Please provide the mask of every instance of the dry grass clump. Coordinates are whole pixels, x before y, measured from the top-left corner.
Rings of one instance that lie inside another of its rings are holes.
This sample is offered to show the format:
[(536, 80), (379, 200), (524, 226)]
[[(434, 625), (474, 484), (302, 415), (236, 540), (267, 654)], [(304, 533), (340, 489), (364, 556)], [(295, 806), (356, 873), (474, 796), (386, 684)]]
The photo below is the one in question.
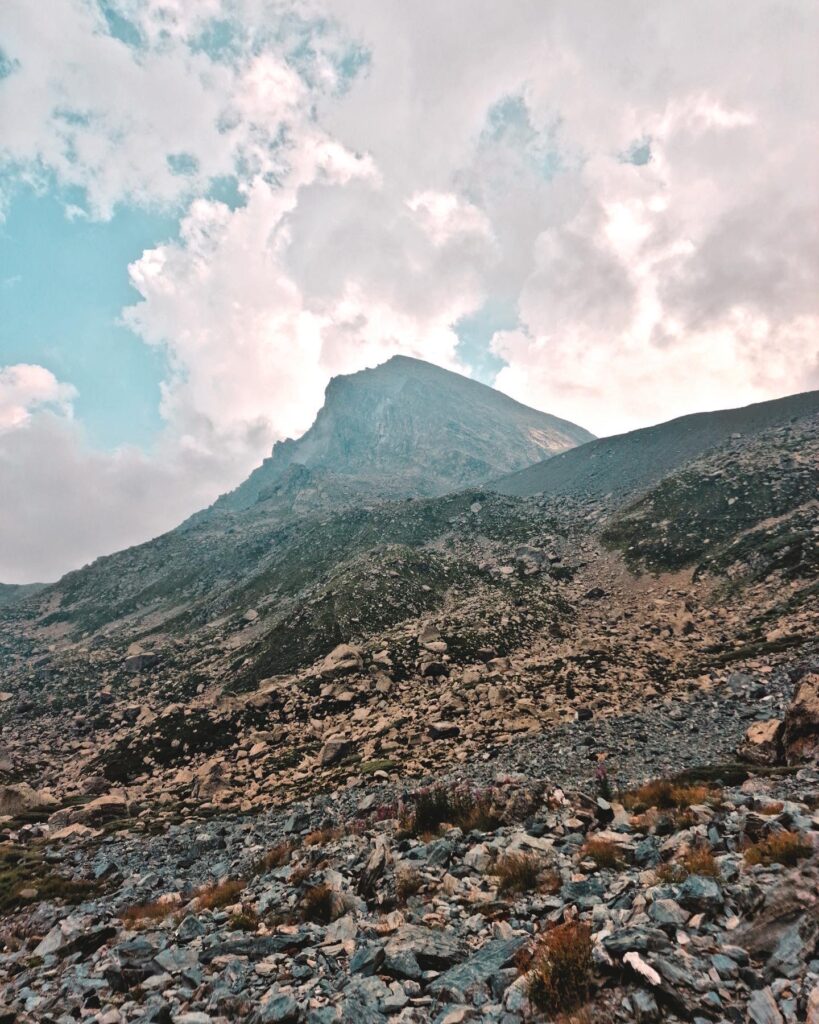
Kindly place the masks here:
[(602, 869), (619, 870), (626, 865), (621, 851), (614, 841), (597, 838), (592, 838), (584, 845), (581, 851), (581, 856), (592, 860), (598, 870)]
[(424, 883), (422, 876), (416, 869), (408, 868), (396, 872), (395, 883), (395, 888), (396, 896), (400, 901), (404, 902), (412, 896), (417, 894), (422, 888)]
[(258, 859), (254, 864), (252, 870), (253, 875), (262, 875), (277, 867), (281, 867), (288, 863), (294, 850), (293, 844), (288, 841), (282, 841), (274, 846)]
[(303, 842), (305, 846), (323, 846), (338, 839), (344, 834), (342, 829), (337, 827), (326, 827), (311, 832), (305, 836)]
[(536, 1007), (547, 1014), (567, 1013), (577, 1009), (586, 1001), (590, 989), (592, 966), (592, 947), (590, 927), (576, 922), (570, 922), (555, 927), (543, 936), (534, 952), (529, 972), (529, 998)]
[(640, 811), (656, 808), (660, 810), (685, 810), (694, 805), (718, 803), (721, 796), (720, 790), (703, 785), (690, 785), (678, 784), (669, 779), (660, 778), (648, 782), (639, 787), (624, 794), (623, 803), (628, 810)]
[(744, 852), (745, 864), (769, 866), (776, 863), (786, 866), (795, 866), (799, 860), (812, 855), (813, 847), (809, 840), (801, 833), (790, 831), (774, 833), (762, 840), (747, 847)]
[(300, 912), (303, 920), (319, 924), (328, 924), (333, 921), (335, 914), (335, 901), (333, 892), (326, 884), (319, 884), (307, 890), (301, 900)]
[(236, 879), (201, 888), (196, 894), (199, 909), (218, 909), (235, 903), (239, 895), (245, 887), (245, 880)]
[(126, 909), (119, 914), (119, 918), (126, 926), (134, 927), (144, 923), (161, 921), (178, 910), (178, 906), (166, 901), (155, 901), (147, 903), (136, 905)]
[(655, 870), (658, 881), (665, 883), (678, 883), (683, 881), (690, 875), (708, 876), (717, 878), (721, 876), (719, 866), (711, 850), (703, 844), (699, 844), (686, 852), (679, 860), (659, 865)]
[(678, 883), (684, 881), (688, 873), (683, 865), (679, 862), (672, 861), (658, 865), (654, 870), (654, 874), (659, 882), (665, 884)]
[(712, 852), (707, 846), (697, 845), (682, 856), (681, 863), (689, 874), (719, 878), (721, 873), (716, 860)]
[(290, 884), (294, 887), (297, 887), (304, 883), (315, 871), (316, 867), (308, 861), (298, 864), (292, 870), (289, 879)]
[(543, 866), (542, 859), (532, 854), (520, 853), (503, 854), (497, 859), (490, 869), (492, 874), (498, 877), (498, 895), (527, 892), (538, 888)]
[(784, 810), (784, 803), (780, 801), (771, 801), (769, 802), (762, 803), (756, 808), (759, 814), (767, 816), (779, 815)]
[(474, 830), (491, 831), (500, 826), (500, 818), (494, 806), (491, 791), (474, 790), (462, 785), (450, 787), (439, 785), (417, 791), (411, 798), (411, 803), (401, 816), (400, 831), (413, 836), (436, 835), (444, 824), (460, 827), (465, 832)]

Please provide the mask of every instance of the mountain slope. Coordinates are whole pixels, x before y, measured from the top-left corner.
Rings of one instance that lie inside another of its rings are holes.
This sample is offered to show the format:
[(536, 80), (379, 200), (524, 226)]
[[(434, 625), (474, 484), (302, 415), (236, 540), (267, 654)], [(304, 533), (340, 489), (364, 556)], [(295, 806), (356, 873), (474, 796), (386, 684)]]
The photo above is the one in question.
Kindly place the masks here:
[[(130, 630), (141, 623), (198, 623), (245, 608), (251, 600), (270, 604), (291, 593), (280, 572), (301, 533), (317, 517), (337, 517), (342, 510), (365, 507), (385, 500), (436, 496), (480, 484), (504, 471), (527, 464), (593, 436), (581, 428), (526, 407), (484, 385), (419, 360), (396, 357), (376, 368), (333, 379), (327, 389), (326, 401), (313, 426), (301, 439), (276, 445), (273, 454), (241, 486), (172, 531), (142, 545), (100, 559), (44, 590), (36, 607), (47, 609), (46, 624), (83, 636), (127, 619)], [(346, 533), (338, 542), (340, 552), (347, 547)]]
[(242, 510), (269, 496), (289, 476), (303, 467), (312, 473), (333, 474), (354, 481), (371, 494), (395, 496), (432, 496), (477, 484), (587, 442), (594, 436), (581, 427), (525, 406), (479, 382), (416, 359), (397, 356), (374, 368), (335, 378), (328, 385), (324, 405), (310, 430), (300, 439), (277, 443), (271, 456), (239, 488), (217, 501), (216, 509)]
[(537, 494), (600, 498), (607, 495), (628, 499), (634, 497), (689, 461), (727, 442), (732, 434), (753, 435), (792, 420), (819, 413), (819, 390), (735, 409), (689, 415), (654, 426), (611, 437), (598, 439), (545, 461), (508, 475), (492, 483), (492, 489), (507, 495), (528, 496)]
[(0, 607), (8, 606), (16, 603), (36, 593), (45, 587), (45, 584), (38, 583), (22, 584), (8, 584), (0, 583)]

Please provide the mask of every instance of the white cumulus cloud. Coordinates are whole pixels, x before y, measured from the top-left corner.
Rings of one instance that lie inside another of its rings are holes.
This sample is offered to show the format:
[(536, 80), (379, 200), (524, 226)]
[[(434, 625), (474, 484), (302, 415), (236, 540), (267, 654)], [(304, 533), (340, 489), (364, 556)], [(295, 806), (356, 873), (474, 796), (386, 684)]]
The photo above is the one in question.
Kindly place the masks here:
[[(0, 579), (48, 575), (166, 527), (240, 480), (277, 439), (308, 427), (330, 375), (360, 369), (401, 351), (465, 370), (456, 324), (494, 302), (517, 312), (517, 325), (495, 334), (491, 348), (504, 362), (496, 384), (521, 400), (606, 434), (703, 408), (725, 407), (819, 386), (819, 155), (814, 144), (819, 96), (809, 76), (819, 36), (819, 12), (800, 0), (709, 0), (554, 4), (477, 0), (108, 0), (55, 0), (44, 6), (11, 0), (0, 6), (0, 159), (7, 173), (45, 188), (51, 182), (73, 188), (69, 215), (105, 219), (121, 202), (180, 211), (179, 237), (144, 252), (129, 270), (139, 300), (122, 313), (130, 328), (167, 358), (160, 408), (165, 426), (152, 451), (95, 452), (69, 414), (72, 392), (54, 379), (0, 382), (0, 488), (13, 496), (0, 532)], [(39, 507), (56, 516), (43, 557), (35, 558)], [(77, 481), (77, 502), (53, 500), (68, 481)], [(230, 180), (235, 200), (219, 201), (213, 182)], [(83, 485), (96, 510), (90, 532)]]

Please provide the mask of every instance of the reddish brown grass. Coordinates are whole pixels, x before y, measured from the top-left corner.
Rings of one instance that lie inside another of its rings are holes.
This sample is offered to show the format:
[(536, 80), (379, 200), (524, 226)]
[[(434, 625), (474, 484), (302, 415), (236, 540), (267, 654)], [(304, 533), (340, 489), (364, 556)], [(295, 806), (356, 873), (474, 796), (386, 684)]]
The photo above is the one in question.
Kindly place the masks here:
[(245, 887), (245, 882), (241, 879), (236, 879), (201, 888), (195, 895), (200, 909), (218, 909), (236, 902), (239, 895)]
[(129, 926), (136, 926), (142, 923), (161, 921), (178, 911), (178, 905), (165, 902), (157, 901), (133, 906), (121, 912), (119, 916), (123, 923)]
[(654, 808), (661, 810), (683, 810), (699, 804), (713, 804), (719, 802), (721, 795), (720, 791), (703, 785), (679, 785), (668, 779), (655, 779), (623, 795), (623, 802), (626, 809), (638, 811)]
[(589, 994), (592, 966), (592, 946), (589, 926), (575, 922), (570, 922), (556, 927), (545, 934), (534, 951), (529, 974), (529, 996), (533, 1004), (544, 1013), (558, 1014), (574, 1011), (585, 1002)]
[(584, 845), (581, 851), (581, 856), (590, 859), (594, 862), (597, 869), (604, 869), (619, 870), (625, 866), (623, 855), (617, 844), (610, 840), (592, 838)]
[(747, 847), (744, 852), (745, 864), (769, 866), (776, 863), (786, 866), (793, 866), (801, 859), (810, 856), (813, 851), (813, 847), (809, 840), (801, 833), (791, 831), (772, 833), (769, 837)]

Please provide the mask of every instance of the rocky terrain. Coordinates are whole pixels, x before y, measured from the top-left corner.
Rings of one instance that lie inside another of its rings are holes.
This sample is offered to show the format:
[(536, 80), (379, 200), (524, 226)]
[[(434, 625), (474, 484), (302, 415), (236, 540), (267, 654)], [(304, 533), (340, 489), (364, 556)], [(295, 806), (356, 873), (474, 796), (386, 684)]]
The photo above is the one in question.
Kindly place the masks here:
[(516, 494), (499, 476), (590, 436), (416, 360), (393, 360), (384, 367), (332, 383), (324, 411), (305, 438), (283, 445), (238, 491), (154, 542), (111, 556), (3, 607), (0, 622), (0, 1021), (422, 1021), (752, 1021), (756, 1024), (819, 1020), (819, 911), (817, 903), (819, 693), (818, 572), (819, 394), (674, 423), (584, 445), (521, 474), (565, 480), (569, 459), (579, 466), (574, 484)]

